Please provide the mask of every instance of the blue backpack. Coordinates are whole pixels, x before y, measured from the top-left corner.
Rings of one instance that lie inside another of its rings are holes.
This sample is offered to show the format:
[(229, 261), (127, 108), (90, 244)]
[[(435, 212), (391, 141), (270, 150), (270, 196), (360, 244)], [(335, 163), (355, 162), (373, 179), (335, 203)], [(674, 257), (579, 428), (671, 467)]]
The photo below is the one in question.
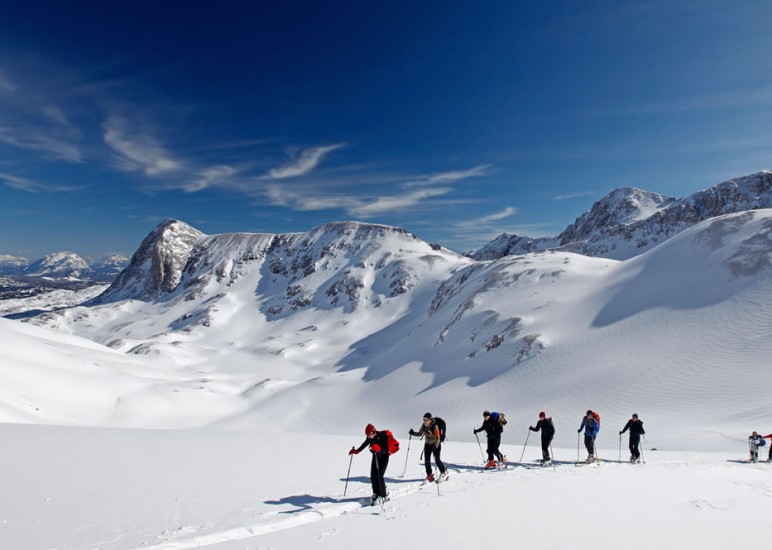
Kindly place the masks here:
[(490, 416), (494, 421), (499, 423), (499, 425), (503, 426), (507, 424), (507, 420), (505, 419), (505, 415), (504, 413), (496, 412), (491, 412)]

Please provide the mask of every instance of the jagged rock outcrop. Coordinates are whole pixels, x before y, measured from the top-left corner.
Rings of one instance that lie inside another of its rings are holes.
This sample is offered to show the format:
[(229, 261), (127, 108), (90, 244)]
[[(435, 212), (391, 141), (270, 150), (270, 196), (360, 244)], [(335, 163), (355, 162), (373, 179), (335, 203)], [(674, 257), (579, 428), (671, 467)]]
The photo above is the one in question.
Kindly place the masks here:
[(132, 257), (128, 266), (102, 295), (95, 299), (94, 303), (103, 303), (128, 299), (151, 300), (174, 290), (180, 282), (182, 273), (194, 246), (205, 234), (184, 223), (173, 219), (168, 219), (154, 229), (143, 241)]

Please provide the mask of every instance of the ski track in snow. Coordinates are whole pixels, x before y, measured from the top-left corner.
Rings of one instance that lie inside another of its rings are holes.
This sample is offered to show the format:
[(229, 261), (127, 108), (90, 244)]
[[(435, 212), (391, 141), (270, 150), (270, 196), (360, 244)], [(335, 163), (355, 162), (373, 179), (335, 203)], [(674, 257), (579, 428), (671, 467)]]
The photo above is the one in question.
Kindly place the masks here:
[[(536, 459), (532, 462), (508, 462), (507, 468), (487, 470), (480, 466), (449, 465), (450, 479), (446, 482), (439, 484), (439, 495), (435, 483), (425, 483), (417, 481), (402, 489), (395, 489), (394, 485), (399, 484), (396, 478), (386, 478), (390, 499), (385, 505), (373, 506), (366, 504), (370, 497), (339, 497), (342, 502), (321, 504), (310, 510), (262, 513), (258, 522), (193, 536), (189, 535), (206, 528), (202, 526), (187, 526), (176, 529), (174, 533), (165, 532), (157, 538), (166, 539), (158, 544), (144, 543), (133, 550), (179, 550), (204, 547), (243, 540), (351, 514), (381, 515), (387, 521), (410, 515), (399, 504), (403, 499), (423, 493), (431, 497), (441, 497), (444, 493), (453, 494), (462, 493), (473, 488), (496, 482), (497, 476), (514, 476), (525, 473), (522, 482), (533, 482), (540, 476), (570, 475), (577, 476), (597, 475), (603, 472), (645, 468), (650, 470), (701, 469), (708, 475), (718, 469), (725, 470), (736, 466), (711, 464), (699, 462), (665, 461), (651, 465), (646, 463), (635, 465), (613, 459), (600, 459), (593, 463), (556, 460), (554, 469), (552, 465), (541, 467)], [(698, 512), (722, 512), (738, 507), (738, 500), (734, 498), (715, 499), (694, 499), (684, 504)], [(764, 496), (772, 498), (772, 483), (761, 485), (738, 481), (734, 484), (749, 493), (760, 493)], [(335, 535), (337, 530), (319, 532), (319, 540)], [(761, 463), (749, 466), (758, 469), (772, 468), (771, 464)], [(412, 502), (413, 506), (421, 507), (426, 504)], [(747, 462), (742, 459), (731, 462)]]

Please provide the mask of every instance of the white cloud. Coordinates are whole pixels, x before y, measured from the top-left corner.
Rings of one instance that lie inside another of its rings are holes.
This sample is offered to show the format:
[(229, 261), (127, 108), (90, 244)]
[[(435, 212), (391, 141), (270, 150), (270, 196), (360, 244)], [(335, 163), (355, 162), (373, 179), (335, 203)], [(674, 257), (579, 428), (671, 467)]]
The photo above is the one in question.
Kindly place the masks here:
[(333, 145), (313, 148), (304, 150), (298, 158), (289, 163), (277, 168), (271, 169), (268, 173), (266, 178), (275, 180), (295, 177), (307, 174), (313, 170), (321, 161), (326, 155), (333, 151), (344, 147), (344, 144), (335, 144)]
[(83, 161), (83, 156), (79, 148), (72, 141), (55, 137), (51, 134), (40, 130), (29, 128), (23, 132), (17, 129), (13, 129), (6, 127), (0, 127), (0, 142), (22, 149), (37, 151), (41, 151), (53, 157), (73, 163), (79, 163)]
[(106, 144), (117, 154), (122, 168), (129, 171), (140, 171), (149, 176), (160, 176), (181, 171), (183, 167), (182, 163), (172, 158), (170, 154), (150, 136), (144, 135), (129, 135), (127, 122), (122, 117), (112, 116), (103, 125), (104, 134), (103, 138)]
[(376, 214), (412, 207), (426, 199), (433, 197), (444, 195), (452, 191), (452, 188), (446, 187), (435, 187), (431, 188), (395, 196), (381, 197), (369, 202), (356, 206), (348, 208), (347, 211), (353, 215), (357, 216), (366, 217)]
[(576, 198), (581, 198), (583, 197), (595, 195), (595, 191), (589, 190), (590, 191), (577, 192), (568, 194), (564, 194), (555, 196), (552, 200), (557, 201), (568, 200)]
[(198, 173), (193, 182), (187, 185), (183, 186), (184, 191), (193, 192), (202, 190), (214, 185), (217, 185), (223, 181), (233, 176), (236, 172), (235, 168), (225, 165), (221, 165), (205, 169)]
[(473, 177), (477, 177), (485, 175), (490, 165), (479, 165), (470, 169), (461, 171), (451, 171), (434, 174), (413, 180), (405, 184), (406, 187), (451, 183)]
[(29, 179), (3, 173), (0, 173), (0, 178), (7, 186), (15, 189), (32, 193), (51, 191), (57, 192), (70, 191), (74, 189), (73, 187), (45, 185)]

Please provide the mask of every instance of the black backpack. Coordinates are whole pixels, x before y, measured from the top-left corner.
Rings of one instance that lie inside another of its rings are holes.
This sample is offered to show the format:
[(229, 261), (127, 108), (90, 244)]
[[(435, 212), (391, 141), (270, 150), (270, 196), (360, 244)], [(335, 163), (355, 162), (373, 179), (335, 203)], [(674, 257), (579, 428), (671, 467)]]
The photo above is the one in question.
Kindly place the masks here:
[(446, 422), (442, 418), (438, 417), (434, 417), (435, 424), (439, 430), (440, 434), (440, 442), (444, 442), (446, 437)]

